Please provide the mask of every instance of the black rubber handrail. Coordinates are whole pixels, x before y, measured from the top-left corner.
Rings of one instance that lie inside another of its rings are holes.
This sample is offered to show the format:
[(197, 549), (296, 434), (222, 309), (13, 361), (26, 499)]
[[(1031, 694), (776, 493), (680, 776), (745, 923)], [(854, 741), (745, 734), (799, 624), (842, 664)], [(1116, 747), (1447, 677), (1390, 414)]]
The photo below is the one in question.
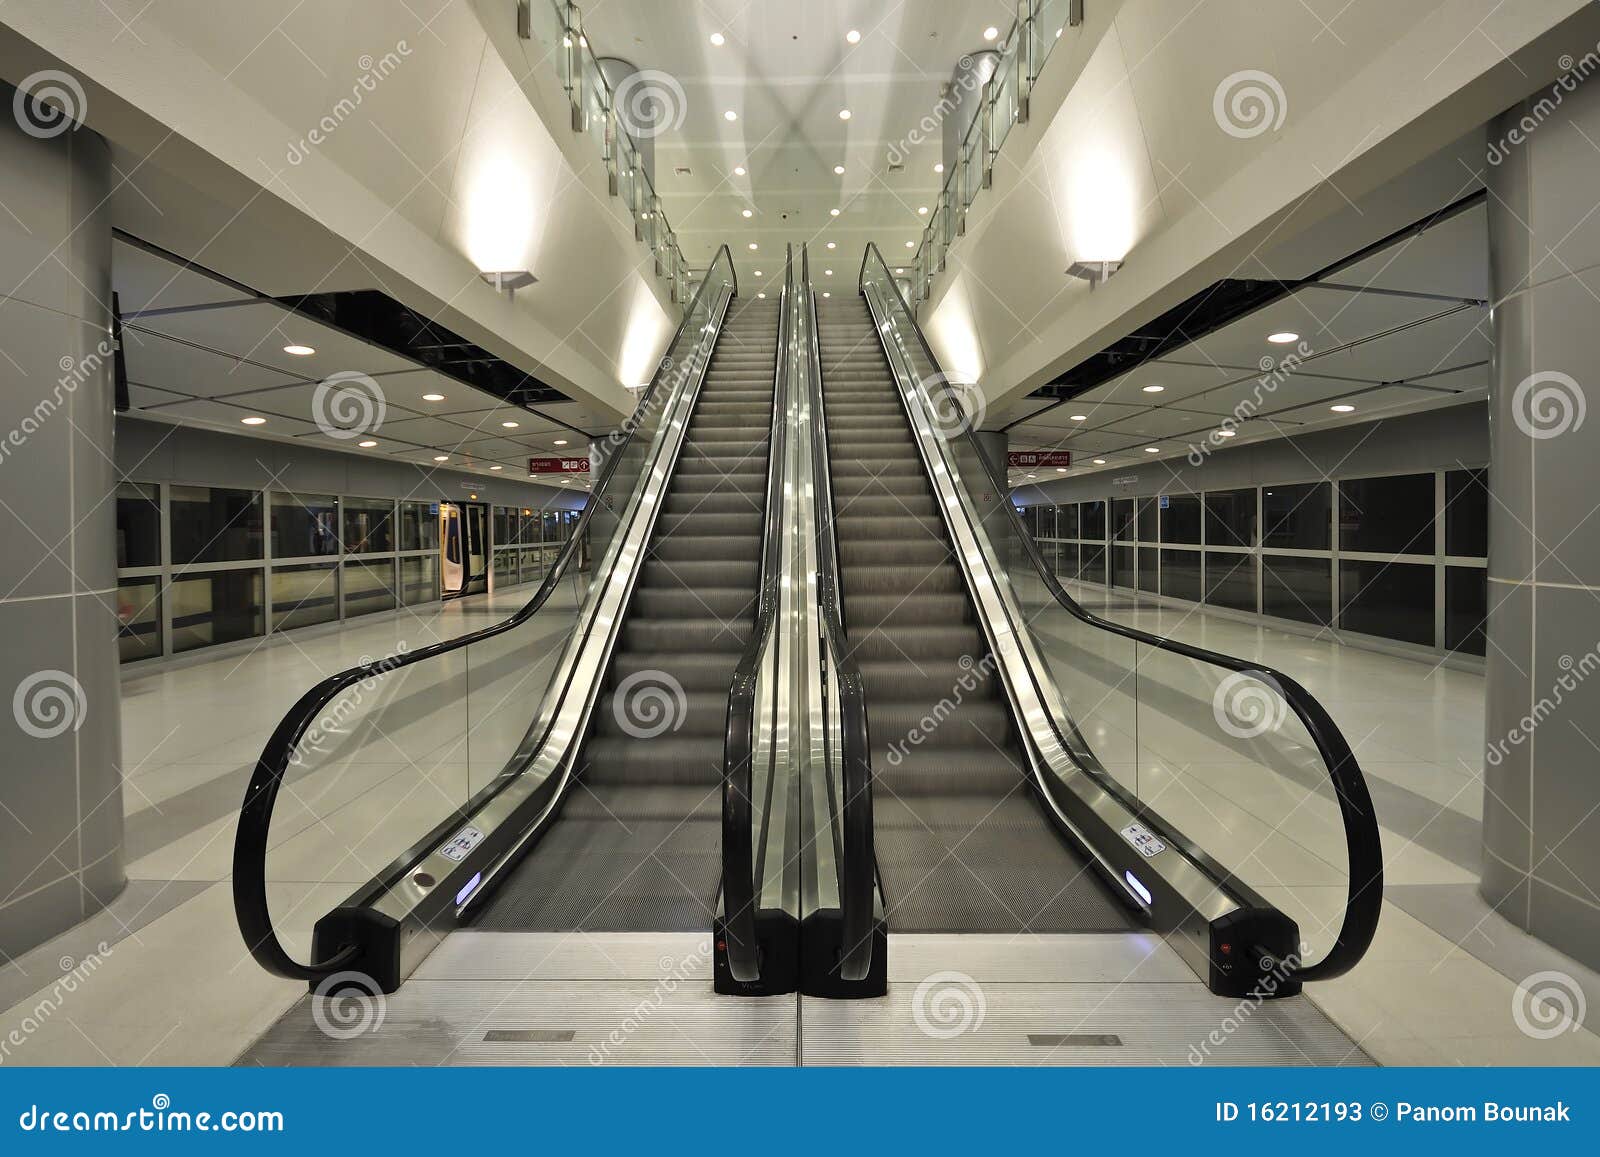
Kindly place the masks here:
[(756, 927), (755, 841), (753, 831), (753, 763), (761, 660), (777, 621), (783, 564), (782, 550), (785, 521), (781, 516), (787, 436), (788, 356), (794, 288), (791, 245), (786, 250), (785, 275), (774, 370), (774, 389), (768, 453), (768, 477), (759, 596), (755, 629), (736, 669), (729, 694), (723, 775), (722, 842), (724, 917), (723, 929), (730, 972), (735, 980), (746, 983), (760, 979), (760, 958)]
[[(1082, 622), (1126, 639), (1268, 683), (1280, 693), (1305, 727), (1325, 765), (1336, 796), (1345, 832), (1349, 878), (1345, 912), (1332, 949), (1313, 966), (1284, 961), (1284, 966), (1300, 981), (1326, 980), (1345, 974), (1359, 962), (1374, 938), (1381, 913), (1383, 894), (1383, 866), (1381, 837), (1369, 788), (1349, 743), (1325, 708), (1299, 683), (1276, 669), (1163, 637), (1102, 618), (1082, 608), (1060, 584), (1014, 505), (1005, 499), (1006, 514), (1039, 577), (1057, 605)], [(865, 293), (867, 264), (876, 257), (928, 364), (937, 370), (940, 364), (881, 253), (870, 241), (863, 257), (857, 288)], [(1009, 495), (1009, 485), (979, 444), (973, 431), (963, 427), (960, 432), (999, 496)]]
[(872, 959), (876, 872), (873, 817), (873, 774), (864, 682), (844, 635), (837, 571), (831, 467), (824, 415), (820, 347), (814, 292), (811, 287), (808, 251), (802, 247), (802, 282), (809, 319), (808, 385), (812, 410), (813, 465), (817, 511), (818, 603), (823, 636), (833, 662), (841, 725), (843, 842), (840, 873), (841, 950), (840, 973), (844, 981), (861, 981), (869, 975)]
[[(273, 925), (267, 896), (266, 863), (271, 821), (277, 797), (299, 741), (333, 699), (350, 686), (506, 633), (532, 618), (547, 603), (581, 548), (582, 538), (639, 426), (629, 421), (623, 441), (608, 455), (599, 478), (570, 536), (537, 591), (525, 605), (502, 622), (447, 641), (362, 664), (322, 680), (300, 698), (275, 729), (256, 764), (241, 807), (233, 860), (233, 893), (236, 919), (250, 954), (268, 972), (291, 979), (315, 981), (335, 974), (354, 957), (354, 947), (346, 946), (321, 962), (301, 963), (286, 953)], [(675, 349), (713, 280), (712, 272), (722, 263), (737, 294), (736, 273), (726, 244), (717, 253), (666, 349)], [(634, 411), (635, 415), (648, 410), (674, 366), (664, 358)]]

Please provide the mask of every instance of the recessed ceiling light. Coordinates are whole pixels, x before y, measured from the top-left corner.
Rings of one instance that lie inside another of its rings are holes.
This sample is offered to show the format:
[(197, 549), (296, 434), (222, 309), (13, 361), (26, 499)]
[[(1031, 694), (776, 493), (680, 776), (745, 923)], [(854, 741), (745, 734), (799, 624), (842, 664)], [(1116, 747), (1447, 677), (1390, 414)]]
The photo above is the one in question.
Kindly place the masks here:
[(833, 170), (835, 174), (842, 176), (846, 170), (843, 165), (836, 165)]
[(753, 216), (753, 210), (747, 208), (742, 211), (742, 216), (747, 219), (752, 218)]
[(1063, 473), (1067, 472), (1067, 467), (1058, 467), (1055, 472)]
[(907, 241), (904, 246), (908, 249), (916, 249), (916, 241)]
[(736, 111), (731, 109), (725, 111), (723, 115), (725, 120), (730, 123), (738, 121), (738, 115)]
[(378, 444), (377, 440), (368, 439), (358, 442), (357, 445), (361, 448), (375, 448)]
[(856, 44), (860, 42), (861, 38), (861, 34), (858, 30), (852, 29), (847, 32), (846, 37), (847, 42), (851, 44)]
[(1267, 341), (1274, 344), (1288, 344), (1293, 343), (1299, 340), (1300, 334), (1289, 331), (1281, 331), (1267, 335)]
[(557, 439), (552, 443), (556, 446), (564, 446), (568, 444), (568, 440), (564, 439)]
[(926, 206), (919, 206), (917, 211), (919, 215), (927, 215), (930, 209)]
[(1354, 412), (1357, 407), (1347, 404), (1337, 404), (1330, 407), (1331, 411), (1337, 413), (1347, 413)]
[(714, 32), (709, 36), (710, 43), (714, 46), (719, 47), (723, 46), (726, 42), (724, 34), (720, 32)]
[(1079, 414), (1069, 415), (1069, 420), (1076, 421), (1083, 421), (1087, 420), (1087, 415)]
[(741, 165), (742, 166), (736, 166), (734, 170), (734, 174), (741, 177), (746, 175), (747, 171), (745, 167)]
[(834, 271), (831, 269), (825, 269), (825, 276), (833, 276)]
[(832, 241), (829, 241), (826, 246), (827, 249), (832, 250), (836, 249), (836, 243)]
[(752, 242), (748, 244), (748, 249), (752, 251), (757, 251), (759, 247), (757, 242)]
[(437, 402), (445, 400), (445, 396), (437, 393), (428, 393), (421, 396), (423, 400), (431, 402)]
[(1147, 453), (1159, 453), (1159, 447), (1153, 446), (1148, 446), (1143, 449)]
[(825, 299), (826, 298), (831, 298), (831, 292), (824, 291), (823, 295)]
[(514, 421), (509, 420), (501, 422), (501, 427), (509, 429), (519, 428), (520, 423)]
[(945, 170), (945, 166), (941, 161), (933, 166), (934, 172), (942, 174)]
[(265, 424), (268, 419), (258, 416), (249, 416), (241, 419), (242, 424), (250, 426), (257, 426)]
[(1236, 435), (1236, 431), (1229, 429), (1220, 429), (1216, 432), (1216, 436), (1222, 438), (1230, 438)]
[(1102, 458), (1096, 458), (1092, 460), (1092, 464), (1101, 465), (1106, 464), (1106, 460)]
[(444, 462), (448, 461), (448, 455), (436, 455), (433, 459), (434, 462)]
[(299, 344), (290, 344), (283, 347), (284, 352), (291, 355), (303, 357), (312, 355), (316, 352), (314, 348), (307, 345)]
[(850, 120), (852, 115), (851, 110), (847, 108), (839, 110), (839, 119), (846, 121)]
[(1154, 384), (1143, 386), (1142, 392), (1153, 394), (1164, 392), (1165, 388), (1164, 385)]
[(499, 471), (503, 470), (503, 466), (496, 464), (489, 467), (490, 471)]
[(841, 209), (836, 207), (831, 209), (830, 210), (830, 216), (834, 217), (838, 217), (841, 213)]
[(758, 277), (763, 276), (763, 271), (758, 269), (754, 271), (754, 275)]
[(993, 41), (998, 37), (999, 31), (997, 27), (991, 26), (984, 29), (983, 36), (986, 41)]
[(757, 297), (764, 300), (767, 296), (765, 292), (758, 292)]

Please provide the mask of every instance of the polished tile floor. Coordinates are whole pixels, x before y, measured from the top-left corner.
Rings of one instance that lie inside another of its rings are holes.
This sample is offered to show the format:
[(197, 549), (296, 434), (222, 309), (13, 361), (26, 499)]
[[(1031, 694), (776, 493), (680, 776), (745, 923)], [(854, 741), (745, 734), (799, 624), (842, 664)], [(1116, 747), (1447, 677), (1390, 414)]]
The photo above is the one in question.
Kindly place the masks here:
[[(275, 723), (318, 678), (356, 663), (487, 626), (521, 603), (527, 588), (309, 635), (176, 667), (130, 672), (122, 684), (129, 888), (109, 910), (0, 970), (0, 1035), (7, 1064), (222, 1064), (289, 1059), (306, 1004), (302, 985), (267, 977), (244, 951), (234, 922), (229, 878), (235, 813), (255, 759)], [(1354, 746), (1373, 786), (1389, 867), (1383, 923), (1371, 955), (1351, 976), (1308, 989), (1310, 998), (1258, 1022), (1300, 1032), (1317, 1059), (1406, 1064), (1600, 1064), (1600, 1039), (1586, 1029), (1546, 1037), (1519, 1031), (1519, 982), (1540, 972), (1562, 972), (1600, 1009), (1600, 978), (1511, 927), (1478, 900), (1475, 885), (1481, 789), (1482, 677), (1189, 611), (1146, 605), (1098, 593), (1098, 609), (1109, 616), (1273, 665), (1295, 676), (1326, 704)], [(684, 1026), (702, 1024), (717, 1059), (780, 1059), (796, 1048), (816, 1061), (944, 1059), (1031, 1063), (1102, 1058), (1106, 1008), (1135, 1025), (1140, 995), (1158, 992), (1187, 1018), (1193, 981), (1158, 974), (1170, 951), (1136, 952), (1143, 934), (1092, 944), (962, 944), (960, 954), (921, 938), (896, 938), (892, 997), (869, 1008), (788, 1001), (779, 1013), (751, 1008), (719, 1029), (727, 1012), (702, 1007), (696, 984), (675, 987)], [(301, 790), (287, 790), (272, 841), (273, 904), (291, 952), (304, 953), (308, 924), (425, 823), (489, 775), (527, 724), (526, 703), (536, 698), (568, 617), (522, 639), (483, 646), (455, 669), (376, 691), (331, 723), (313, 752)], [(1257, 836), (1250, 868), (1284, 905), (1303, 905), (1309, 927), (1339, 884), (1339, 862), (1326, 843), (1324, 802), (1307, 792), (1292, 742), (1254, 752), (1270, 771), (1246, 777), (1236, 748), (1200, 749), (1204, 719), (1185, 716), (1183, 671), (1149, 679), (1138, 695), (1119, 684), (1105, 654), (1050, 622), (1037, 627), (1051, 664), (1072, 660), (1062, 689), (1103, 743), (1109, 770), (1197, 829)], [(495, 962), (470, 933), (428, 964), (440, 983), (498, 985), (531, 1025), (566, 974)], [(990, 1035), (948, 1044), (915, 1024), (915, 990), (959, 955), (988, 1000)], [(595, 1017), (660, 971), (665, 954), (646, 944), (606, 949), (618, 961), (617, 992), (596, 993)], [(523, 1040), (520, 1020), (506, 1042), (471, 1041), (471, 1059), (522, 1058), (560, 1041)], [(670, 1015), (639, 1039), (699, 1060)], [(1052, 961), (1067, 973), (1017, 977), (995, 961)], [(474, 719), (446, 710), (454, 679), (473, 688)], [(1185, 1063), (1173, 1040), (1160, 1041), (1138, 1059)], [(403, 1025), (424, 991), (390, 1004)]]

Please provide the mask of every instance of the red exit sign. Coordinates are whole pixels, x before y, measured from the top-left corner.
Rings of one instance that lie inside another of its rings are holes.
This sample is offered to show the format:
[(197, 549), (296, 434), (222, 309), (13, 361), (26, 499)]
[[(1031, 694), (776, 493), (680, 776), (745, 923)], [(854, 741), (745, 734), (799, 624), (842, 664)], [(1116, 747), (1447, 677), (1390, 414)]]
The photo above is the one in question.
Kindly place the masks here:
[(1064, 450), (1025, 452), (1008, 452), (1008, 463), (1011, 468), (1069, 467), (1071, 463), (1071, 452)]
[(586, 457), (561, 458), (557, 457), (535, 457), (529, 459), (528, 471), (530, 475), (545, 474), (587, 474), (590, 470), (590, 459)]

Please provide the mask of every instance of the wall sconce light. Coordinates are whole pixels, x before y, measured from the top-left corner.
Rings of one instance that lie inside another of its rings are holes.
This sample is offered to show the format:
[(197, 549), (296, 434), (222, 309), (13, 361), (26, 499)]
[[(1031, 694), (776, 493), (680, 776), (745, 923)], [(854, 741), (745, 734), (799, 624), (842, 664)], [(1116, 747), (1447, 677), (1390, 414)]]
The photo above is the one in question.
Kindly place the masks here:
[(1107, 280), (1120, 269), (1122, 261), (1103, 260), (1088, 262), (1074, 262), (1067, 267), (1066, 274), (1089, 282), (1091, 291), (1098, 284)]
[(481, 271), (479, 277), (499, 291), (504, 291), (508, 297), (514, 297), (516, 290), (535, 284), (538, 280), (531, 272), (524, 270), (512, 271)]

